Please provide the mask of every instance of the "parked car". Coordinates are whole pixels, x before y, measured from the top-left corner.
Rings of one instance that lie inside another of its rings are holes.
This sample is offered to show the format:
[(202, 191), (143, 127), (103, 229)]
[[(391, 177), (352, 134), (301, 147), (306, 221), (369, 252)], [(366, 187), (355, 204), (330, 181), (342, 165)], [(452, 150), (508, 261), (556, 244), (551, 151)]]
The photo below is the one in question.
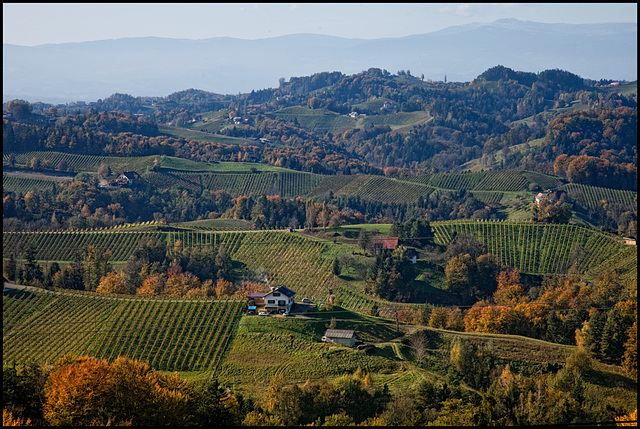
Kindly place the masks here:
[(303, 298), (302, 301), (302, 303), (307, 304), (313, 304), (313, 301), (307, 298)]
[(265, 309), (261, 309), (258, 311), (258, 315), (261, 316), (269, 316), (270, 314), (270, 312)]

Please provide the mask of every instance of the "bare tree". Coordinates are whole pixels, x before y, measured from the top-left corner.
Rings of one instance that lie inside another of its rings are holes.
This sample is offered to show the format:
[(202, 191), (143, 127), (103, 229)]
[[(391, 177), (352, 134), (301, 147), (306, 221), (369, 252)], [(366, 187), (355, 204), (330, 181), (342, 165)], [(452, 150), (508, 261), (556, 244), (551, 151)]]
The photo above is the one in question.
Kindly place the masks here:
[(410, 337), (410, 345), (412, 354), (416, 361), (423, 363), (426, 357), (427, 347), (427, 342), (426, 337), (423, 331), (419, 331)]

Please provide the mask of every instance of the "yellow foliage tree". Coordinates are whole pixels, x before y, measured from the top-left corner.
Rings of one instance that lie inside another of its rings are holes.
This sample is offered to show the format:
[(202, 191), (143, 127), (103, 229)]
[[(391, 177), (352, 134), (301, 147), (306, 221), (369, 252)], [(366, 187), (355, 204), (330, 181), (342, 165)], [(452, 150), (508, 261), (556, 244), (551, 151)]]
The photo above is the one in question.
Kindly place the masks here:
[(617, 427), (618, 426), (637, 426), (637, 407), (634, 411), (627, 415), (619, 416), (615, 418)]
[(3, 408), (3, 427), (14, 426), (31, 426), (31, 420), (27, 418), (26, 420), (18, 417), (14, 417), (14, 415), (9, 411)]
[(130, 294), (131, 292), (125, 281), (123, 273), (110, 272), (105, 276), (102, 277), (98, 286), (96, 292), (100, 293), (111, 294)]

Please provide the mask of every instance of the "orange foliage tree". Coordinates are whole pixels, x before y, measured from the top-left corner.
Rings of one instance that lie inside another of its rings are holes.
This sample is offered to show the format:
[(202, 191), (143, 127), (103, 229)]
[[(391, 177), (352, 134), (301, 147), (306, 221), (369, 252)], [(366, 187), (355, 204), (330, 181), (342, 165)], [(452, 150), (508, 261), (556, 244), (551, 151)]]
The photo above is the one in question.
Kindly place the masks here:
[(159, 374), (145, 363), (125, 358), (117, 358), (113, 363), (89, 357), (76, 358), (65, 355), (56, 365), (57, 369), (52, 372), (45, 387), (45, 402), (43, 406), (44, 417), (48, 424), (69, 426), (110, 425), (147, 425), (187, 424), (188, 414), (187, 403), (188, 395), (187, 382), (176, 374), (172, 375)]
[(130, 294), (131, 292), (125, 281), (124, 275), (122, 273), (118, 273), (111, 271), (107, 275), (102, 277), (98, 286), (96, 292), (100, 293), (111, 294)]

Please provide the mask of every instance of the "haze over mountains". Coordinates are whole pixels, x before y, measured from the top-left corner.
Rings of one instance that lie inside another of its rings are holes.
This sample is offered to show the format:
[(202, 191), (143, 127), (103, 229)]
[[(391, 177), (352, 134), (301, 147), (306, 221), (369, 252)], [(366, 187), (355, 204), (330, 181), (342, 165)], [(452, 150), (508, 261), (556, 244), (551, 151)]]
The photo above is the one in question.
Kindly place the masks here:
[(39, 101), (54, 103), (97, 100), (118, 92), (138, 96), (164, 96), (190, 87), (226, 95), (278, 86), (278, 79), (309, 75), (324, 71), (339, 71), (346, 74), (353, 74), (372, 67), (385, 69), (392, 73), (407, 69), (414, 76), (424, 75), (424, 79), (470, 82), (487, 69), (500, 64), (515, 70), (537, 72), (549, 69), (562, 69), (589, 79), (637, 80), (637, 23), (585, 24), (547, 24), (507, 19), (487, 24), (474, 24), (452, 27), (436, 32), (397, 38), (367, 40), (308, 34), (298, 34), (255, 40), (220, 38), (194, 40), (147, 37), (45, 45), (31, 47), (3, 44), (3, 101), (19, 98), (32, 102)]

